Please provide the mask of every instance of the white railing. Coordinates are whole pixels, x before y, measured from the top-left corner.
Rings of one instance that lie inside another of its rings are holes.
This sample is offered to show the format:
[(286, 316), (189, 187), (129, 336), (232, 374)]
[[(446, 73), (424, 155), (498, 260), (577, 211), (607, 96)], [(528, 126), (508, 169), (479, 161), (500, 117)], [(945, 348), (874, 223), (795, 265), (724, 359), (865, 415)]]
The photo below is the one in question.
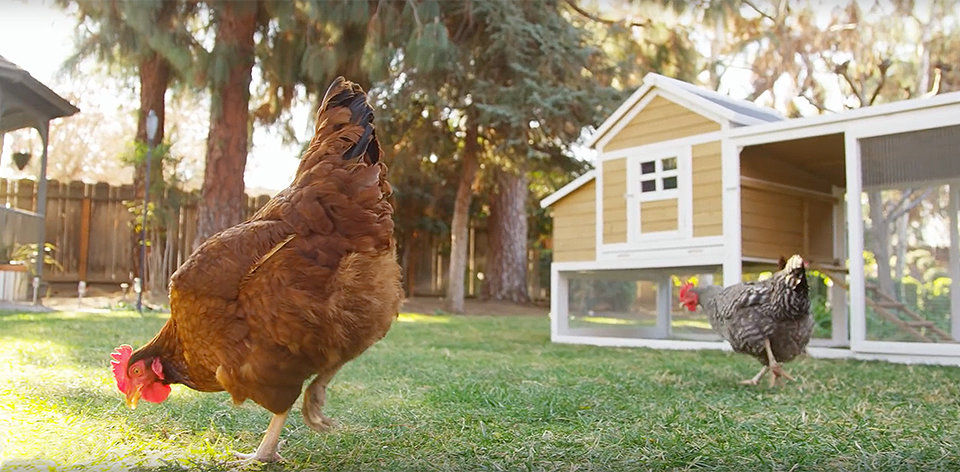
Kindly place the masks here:
[[(44, 223), (44, 218), (36, 213), (19, 209), (4, 207), (0, 207), (0, 250), (4, 250), (18, 244), (33, 244), (37, 243), (40, 235), (41, 227)], [(0, 261), (1, 264), (7, 261)]]

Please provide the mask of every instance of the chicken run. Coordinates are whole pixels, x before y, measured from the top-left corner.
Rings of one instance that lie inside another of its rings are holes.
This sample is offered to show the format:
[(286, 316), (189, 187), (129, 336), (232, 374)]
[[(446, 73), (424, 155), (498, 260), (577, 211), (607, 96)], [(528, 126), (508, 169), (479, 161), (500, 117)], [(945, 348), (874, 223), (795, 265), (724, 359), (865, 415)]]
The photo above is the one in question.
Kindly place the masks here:
[(316, 431), (327, 430), (335, 423), (323, 414), (327, 384), (340, 368), (384, 336), (398, 313), (402, 292), (393, 236), (391, 190), (373, 122), (373, 112), (361, 87), (339, 77), (329, 88), (318, 112), (315, 135), (302, 159), (292, 184), (245, 222), (212, 236), (172, 275), (170, 287), (171, 318), (150, 342), (135, 350), (124, 344), (113, 353), (113, 371), (117, 385), (131, 408), (141, 399), (158, 403), (167, 399), (171, 384), (178, 383), (203, 392), (227, 391), (238, 404), (249, 398), (274, 414), (266, 433), (255, 453), (241, 457), (246, 460), (277, 461), (279, 436), (292, 404), (300, 397), (304, 381), (314, 376), (304, 393), (302, 412), (305, 423)]

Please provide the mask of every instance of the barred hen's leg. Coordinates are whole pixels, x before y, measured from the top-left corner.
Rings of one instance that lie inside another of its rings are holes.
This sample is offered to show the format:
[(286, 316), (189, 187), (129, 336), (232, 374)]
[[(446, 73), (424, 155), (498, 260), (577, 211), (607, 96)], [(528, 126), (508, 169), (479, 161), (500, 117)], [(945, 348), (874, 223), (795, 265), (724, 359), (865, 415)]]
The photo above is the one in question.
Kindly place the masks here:
[(320, 372), (308, 386), (305, 391), (303, 401), (302, 414), (305, 422), (308, 426), (316, 431), (321, 432), (327, 431), (336, 426), (336, 421), (324, 415), (321, 408), (325, 405), (326, 393), (326, 388), (328, 383), (340, 368), (339, 365), (326, 372)]
[(278, 453), (278, 445), (281, 431), (289, 412), (285, 412), (281, 414), (274, 414), (263, 438), (255, 453), (251, 454), (235, 454), (244, 462), (250, 462), (254, 460), (265, 462), (277, 462), (283, 459)]
[(771, 373), (770, 386), (773, 387), (779, 377), (783, 377), (789, 380), (795, 380), (792, 376), (787, 373), (776, 360), (773, 354), (769, 339), (765, 339), (765, 347), (768, 359), (769, 367)]
[(738, 383), (745, 385), (757, 385), (759, 381), (767, 371), (768, 367), (763, 365), (760, 370), (753, 378), (741, 381)]

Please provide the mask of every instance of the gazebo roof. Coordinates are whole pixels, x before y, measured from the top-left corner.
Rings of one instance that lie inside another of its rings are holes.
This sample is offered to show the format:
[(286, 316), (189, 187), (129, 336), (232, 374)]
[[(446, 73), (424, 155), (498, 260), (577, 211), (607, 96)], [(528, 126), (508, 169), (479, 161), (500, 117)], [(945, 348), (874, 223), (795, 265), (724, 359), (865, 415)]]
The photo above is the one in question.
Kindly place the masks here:
[(80, 110), (33, 77), (26, 71), (11, 62), (0, 56), (0, 133), (22, 128), (37, 126), (55, 118), (73, 115)]

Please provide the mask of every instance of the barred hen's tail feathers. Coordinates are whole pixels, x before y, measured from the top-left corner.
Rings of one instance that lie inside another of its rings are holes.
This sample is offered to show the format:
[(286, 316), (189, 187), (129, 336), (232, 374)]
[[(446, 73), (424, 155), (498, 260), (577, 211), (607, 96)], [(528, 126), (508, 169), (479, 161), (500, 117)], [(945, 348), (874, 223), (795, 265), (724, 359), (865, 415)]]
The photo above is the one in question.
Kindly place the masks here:
[(366, 101), (366, 94), (360, 86), (339, 76), (328, 88), (317, 114), (315, 134), (307, 150), (304, 154), (297, 172), (298, 177), (307, 170), (313, 167), (320, 161), (334, 157), (344, 160), (351, 160), (359, 157), (361, 161), (371, 165), (378, 164), (381, 152), (375, 130), (373, 109)]

